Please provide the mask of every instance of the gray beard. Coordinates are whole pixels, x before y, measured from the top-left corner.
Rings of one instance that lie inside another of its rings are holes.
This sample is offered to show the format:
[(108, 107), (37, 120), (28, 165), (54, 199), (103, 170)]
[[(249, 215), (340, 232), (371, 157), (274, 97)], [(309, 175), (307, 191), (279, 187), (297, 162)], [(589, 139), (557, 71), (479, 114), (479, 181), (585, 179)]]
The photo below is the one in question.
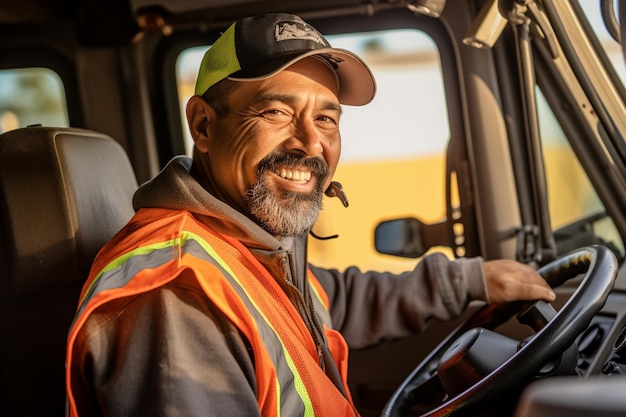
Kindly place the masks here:
[(305, 194), (289, 192), (272, 192), (267, 185), (268, 175), (266, 171), (271, 170), (278, 156), (273, 156), (274, 159), (261, 164), (258, 175), (258, 181), (247, 190), (245, 197), (248, 207), (249, 214), (260, 226), (273, 235), (284, 236), (298, 236), (308, 232), (314, 225), (322, 208), (322, 199), (324, 194), (322, 188), (328, 176), (328, 171), (325, 166), (316, 170), (317, 175), (315, 187), (310, 194)]
[(310, 194), (287, 193), (280, 196), (269, 191), (263, 178), (250, 188), (246, 194), (246, 198), (250, 215), (260, 226), (273, 235), (288, 236), (297, 236), (307, 232), (311, 229), (317, 220), (322, 207), (322, 199), (323, 193), (316, 189)]

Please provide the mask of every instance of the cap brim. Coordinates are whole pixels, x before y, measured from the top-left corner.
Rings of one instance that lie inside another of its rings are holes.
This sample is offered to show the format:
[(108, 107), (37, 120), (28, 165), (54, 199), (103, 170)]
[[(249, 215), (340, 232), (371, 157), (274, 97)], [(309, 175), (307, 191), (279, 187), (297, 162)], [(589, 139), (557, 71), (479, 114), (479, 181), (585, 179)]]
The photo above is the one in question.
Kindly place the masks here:
[(375, 80), (368, 66), (357, 56), (350, 51), (334, 48), (322, 48), (302, 52), (292, 53), (255, 63), (247, 68), (231, 74), (228, 78), (235, 81), (250, 81), (266, 79), (271, 77), (295, 63), (307, 57), (319, 55), (324, 57), (326, 61), (330, 62), (329, 67), (336, 73), (339, 84), (339, 92), (338, 99), (341, 104), (360, 106), (371, 102), (376, 92), (376, 85)]

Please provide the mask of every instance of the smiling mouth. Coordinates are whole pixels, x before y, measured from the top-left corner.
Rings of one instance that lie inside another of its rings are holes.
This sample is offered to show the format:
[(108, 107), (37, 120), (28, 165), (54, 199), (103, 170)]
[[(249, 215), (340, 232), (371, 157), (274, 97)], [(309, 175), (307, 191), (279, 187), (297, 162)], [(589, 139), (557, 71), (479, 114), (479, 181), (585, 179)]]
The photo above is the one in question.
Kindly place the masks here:
[(304, 171), (292, 169), (282, 168), (280, 169), (275, 169), (274, 172), (275, 174), (284, 179), (301, 183), (306, 183), (311, 179), (312, 175), (312, 171)]

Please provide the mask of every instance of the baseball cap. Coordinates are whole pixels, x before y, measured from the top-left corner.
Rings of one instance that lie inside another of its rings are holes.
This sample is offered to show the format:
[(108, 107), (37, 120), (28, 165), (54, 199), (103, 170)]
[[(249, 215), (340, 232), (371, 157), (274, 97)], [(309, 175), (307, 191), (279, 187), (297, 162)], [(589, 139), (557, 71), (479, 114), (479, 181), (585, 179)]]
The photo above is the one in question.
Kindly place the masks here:
[(195, 95), (202, 95), (213, 85), (226, 78), (236, 81), (249, 81), (267, 79), (296, 62), (308, 56), (315, 56), (323, 60), (335, 72), (339, 86), (338, 98), (340, 103), (350, 105), (365, 105), (373, 99), (376, 88), (374, 77), (365, 62), (355, 54), (344, 49), (332, 48), (328, 41), (315, 29), (298, 16), (284, 13), (274, 13), (260, 16), (243, 18), (235, 22), (222, 34), (205, 54), (201, 63), (195, 88)]

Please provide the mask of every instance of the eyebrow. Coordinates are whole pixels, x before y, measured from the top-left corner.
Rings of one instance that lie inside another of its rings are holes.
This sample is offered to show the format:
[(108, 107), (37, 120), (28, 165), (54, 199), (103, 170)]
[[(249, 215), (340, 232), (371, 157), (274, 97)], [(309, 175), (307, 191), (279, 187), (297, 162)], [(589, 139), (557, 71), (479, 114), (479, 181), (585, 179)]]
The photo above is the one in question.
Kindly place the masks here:
[[(296, 97), (291, 95), (277, 94), (261, 93), (253, 99), (252, 104), (263, 103), (267, 103), (275, 101), (282, 102), (287, 104), (294, 105), (297, 101)], [(323, 109), (335, 111), (340, 114), (342, 114), (342, 109), (341, 105), (333, 101), (328, 100), (323, 103)]]

